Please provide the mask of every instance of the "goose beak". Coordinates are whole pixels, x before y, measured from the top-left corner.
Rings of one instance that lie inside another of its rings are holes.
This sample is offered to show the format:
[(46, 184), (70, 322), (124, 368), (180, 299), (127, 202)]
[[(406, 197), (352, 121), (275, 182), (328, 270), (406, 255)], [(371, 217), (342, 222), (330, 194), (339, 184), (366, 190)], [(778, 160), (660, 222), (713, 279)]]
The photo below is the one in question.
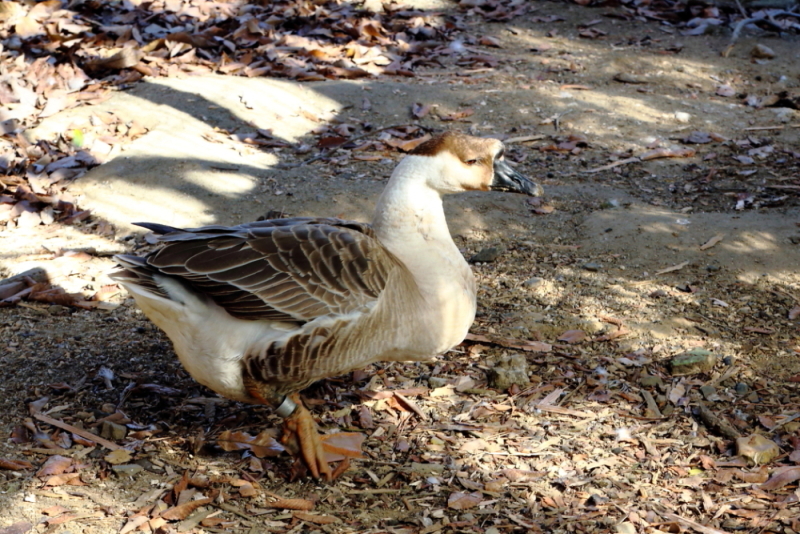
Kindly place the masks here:
[(498, 191), (517, 192), (536, 197), (542, 196), (543, 190), (541, 186), (518, 172), (505, 161), (499, 159), (494, 162), (494, 177), (489, 190)]

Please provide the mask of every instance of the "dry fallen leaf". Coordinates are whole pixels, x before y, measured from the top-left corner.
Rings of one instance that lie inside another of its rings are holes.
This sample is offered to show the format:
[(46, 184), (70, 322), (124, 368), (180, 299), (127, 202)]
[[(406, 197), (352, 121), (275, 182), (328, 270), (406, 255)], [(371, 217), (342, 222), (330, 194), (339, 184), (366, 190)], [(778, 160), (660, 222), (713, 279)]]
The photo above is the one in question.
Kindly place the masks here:
[(585, 332), (581, 330), (566, 330), (558, 339), (558, 341), (562, 341), (566, 343), (572, 344), (579, 343), (585, 340), (587, 336)]
[(723, 240), (724, 236), (723, 234), (717, 234), (702, 245), (700, 246), (700, 250), (703, 251), (711, 248)]
[(192, 501), (170, 508), (160, 515), (161, 518), (171, 521), (174, 520), (182, 520), (189, 516), (189, 514), (198, 508), (211, 502), (211, 498), (202, 498), (197, 500)]
[(70, 458), (58, 455), (52, 455), (45, 463), (36, 475), (38, 478), (43, 478), (64, 473), (72, 466), (73, 460)]
[(104, 457), (104, 460), (113, 465), (123, 464), (129, 462), (132, 457), (131, 452), (125, 449), (119, 449), (112, 451)]
[(11, 460), (0, 458), (0, 469), (3, 469), (17, 471), (25, 469), (32, 469), (33, 465), (26, 461), (18, 460)]
[(468, 493), (460, 492), (453, 492), (448, 499), (448, 508), (458, 510), (462, 510), (472, 508), (478, 505), (483, 500), (481, 492)]
[(286, 450), (281, 444), (265, 431), (260, 433), (256, 436), (252, 436), (244, 432), (223, 431), (217, 439), (217, 445), (225, 451), (250, 450), (259, 458), (277, 456)]

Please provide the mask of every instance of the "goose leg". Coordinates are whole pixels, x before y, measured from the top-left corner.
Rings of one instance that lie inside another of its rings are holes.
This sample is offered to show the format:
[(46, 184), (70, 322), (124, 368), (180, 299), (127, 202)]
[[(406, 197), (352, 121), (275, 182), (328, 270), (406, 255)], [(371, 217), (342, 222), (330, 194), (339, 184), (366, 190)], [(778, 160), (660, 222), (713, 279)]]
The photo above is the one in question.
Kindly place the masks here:
[(333, 476), (322, 445), (322, 440), (313, 417), (301, 401), (298, 393), (294, 393), (288, 396), (297, 406), (294, 412), (285, 419), (283, 425), (283, 434), (280, 441), (301, 460), (305, 463), (315, 478), (319, 478), (322, 474), (328, 482), (332, 480)]

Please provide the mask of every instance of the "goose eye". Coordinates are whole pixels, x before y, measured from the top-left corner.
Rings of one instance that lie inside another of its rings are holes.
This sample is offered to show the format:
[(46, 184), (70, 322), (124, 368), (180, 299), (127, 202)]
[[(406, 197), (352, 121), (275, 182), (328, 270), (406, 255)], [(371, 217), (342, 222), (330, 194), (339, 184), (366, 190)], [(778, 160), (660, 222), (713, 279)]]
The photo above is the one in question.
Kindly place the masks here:
[(466, 164), (472, 166), (477, 164), (479, 160), (477, 159), (471, 159), (466, 161)]

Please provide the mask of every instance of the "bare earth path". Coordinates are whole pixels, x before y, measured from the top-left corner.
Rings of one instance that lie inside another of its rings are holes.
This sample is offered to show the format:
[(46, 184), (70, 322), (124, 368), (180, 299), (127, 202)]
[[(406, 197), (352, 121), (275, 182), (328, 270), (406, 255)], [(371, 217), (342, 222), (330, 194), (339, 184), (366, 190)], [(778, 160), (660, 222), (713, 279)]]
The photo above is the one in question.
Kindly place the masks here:
[[(415, 77), (381, 76), (313, 82), (216, 74), (146, 77), (100, 103), (57, 112), (27, 133), (33, 139), (52, 139), (110, 114), (141, 125), (143, 132), (66, 189), (92, 217), (71, 224), (0, 226), (0, 275), (46, 271), (53, 284), (92, 302), (22, 300), (0, 314), (0, 532), (369, 532), (393, 534), (543, 532), (800, 532), (800, 207), (800, 39), (744, 33), (726, 58), (730, 29), (695, 37), (617, 7), (595, 8), (540, 1), (506, 23), (468, 16), (451, 52), (417, 68)], [(270, 211), (366, 220), (405, 143), (446, 127), (506, 139), (517, 167), (543, 184), (547, 196), (540, 205), (515, 196), (464, 196), (446, 200), (451, 231), (468, 259), (480, 252), (496, 257), (473, 263), (480, 288), (475, 338), (428, 365), (381, 365), (315, 385), (305, 393), (323, 429), (365, 432), (364, 457), (330, 485), (303, 477), (290, 482), (288, 455), (271, 455), (239, 436), (238, 450), (223, 452), (219, 438), (226, 430), (254, 435), (278, 423), (269, 410), (230, 402), (195, 384), (179, 366), (166, 339), (106, 277), (113, 253), (150, 247), (130, 223), (141, 220), (183, 226), (250, 221)], [(736, 447), (736, 436), (766, 441), (758, 466)], [(709, 365), (683, 376), (670, 362), (690, 351)], [(455, 4), (415, 3), (418, 10), (461, 13)], [(772, 59), (752, 58), (749, 51), (758, 43), (775, 51)], [(106, 439), (106, 446), (73, 434), (74, 426)], [(356, 140), (336, 151), (329, 138), (342, 135)], [(771, 106), (779, 93), (796, 108)], [(66, 432), (41, 419), (68, 424)]]

